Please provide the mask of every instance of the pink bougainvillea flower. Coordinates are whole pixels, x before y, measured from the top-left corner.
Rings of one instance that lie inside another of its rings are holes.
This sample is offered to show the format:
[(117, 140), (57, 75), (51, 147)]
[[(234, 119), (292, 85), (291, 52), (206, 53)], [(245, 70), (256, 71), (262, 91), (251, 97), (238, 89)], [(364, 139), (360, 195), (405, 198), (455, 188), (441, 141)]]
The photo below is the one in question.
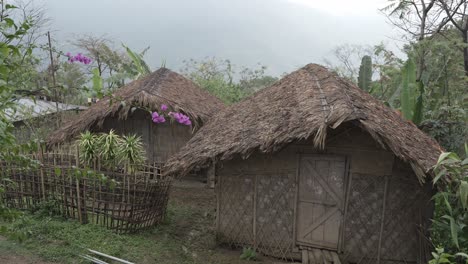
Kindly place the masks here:
[(161, 110), (164, 111), (166, 111), (168, 108), (168, 106), (164, 104), (161, 105)]
[(188, 125), (188, 126), (191, 125), (191, 122), (189, 117), (181, 113), (172, 113), (173, 118), (179, 123), (181, 124)]
[(180, 123), (188, 126), (190, 126), (192, 124), (190, 120), (188, 119), (187, 119), (182, 122)]
[(160, 115), (156, 112), (153, 112), (152, 115), (152, 121), (157, 124), (162, 123), (164, 123), (166, 121), (164, 117), (165, 116)]
[(80, 53), (74, 56), (69, 52), (67, 52), (66, 55), (68, 58), (69, 63), (80, 62), (87, 65), (91, 63), (92, 61), (91, 59), (87, 57)]

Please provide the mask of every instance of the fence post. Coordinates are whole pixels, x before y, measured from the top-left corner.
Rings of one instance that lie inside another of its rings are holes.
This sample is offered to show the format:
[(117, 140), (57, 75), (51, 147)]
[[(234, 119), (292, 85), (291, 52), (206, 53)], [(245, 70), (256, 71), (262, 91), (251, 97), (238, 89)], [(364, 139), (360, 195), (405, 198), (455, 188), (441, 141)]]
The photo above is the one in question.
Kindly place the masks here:
[[(84, 190), (85, 178), (88, 176), (86, 175), (79, 179), (77, 177), (76, 181), (77, 201), (78, 211), (80, 222), (84, 224), (88, 222), (87, 218), (86, 209), (86, 194)], [(77, 144), (75, 153), (76, 167), (80, 169), (79, 154), (79, 147)], [(81, 194), (80, 188), (80, 184), (81, 180), (83, 183), (83, 193)]]
[(41, 189), (40, 193), (42, 193), (42, 196), (44, 202), (46, 199), (46, 194), (44, 178), (44, 166), (43, 150), (42, 146), (39, 141), (38, 144), (38, 156), (40, 163), (40, 170), (41, 186), (40, 190)]

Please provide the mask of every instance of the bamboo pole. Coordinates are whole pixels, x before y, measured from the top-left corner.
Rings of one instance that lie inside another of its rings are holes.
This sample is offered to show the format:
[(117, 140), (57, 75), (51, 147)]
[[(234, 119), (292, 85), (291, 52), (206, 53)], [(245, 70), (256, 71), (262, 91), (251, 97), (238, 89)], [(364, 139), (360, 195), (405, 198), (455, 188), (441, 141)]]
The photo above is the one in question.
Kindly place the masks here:
[[(222, 189), (223, 185), (222, 184), (222, 176), (220, 175), (218, 175), (218, 183), (219, 184), (215, 185), (217, 197), (216, 212), (216, 231), (218, 234), (220, 227), (220, 211), (221, 207)], [(214, 164), (213, 166), (215, 166)]]
[(257, 219), (257, 191), (258, 177), (257, 173), (255, 173), (254, 178), (253, 198), (253, 223), (252, 221), (253, 229), (253, 242), (254, 250), (258, 249), (257, 248), (257, 223), (256, 225)]
[[(76, 191), (77, 195), (76, 196), (78, 215), (80, 223), (85, 223), (85, 221), (83, 218), (83, 217), (80, 193), (80, 181), (77, 177), (75, 180), (76, 184)], [(78, 155), (79, 155), (78, 150), (77, 148), (75, 154), (76, 160), (75, 158), (76, 168), (78, 168), (79, 170), (80, 167)], [(78, 146), (77, 147), (78, 149)]]
[(346, 159), (346, 163), (345, 176), (344, 174), (345, 180), (345, 191), (344, 208), (343, 217), (342, 228), (341, 226), (339, 245), (338, 250), (339, 248), (339, 252), (344, 252), (345, 242), (345, 234), (348, 215), (349, 202), (351, 193), (352, 181), (352, 174), (350, 168), (350, 162), (348, 156)]
[(81, 208), (80, 195), (80, 190), (79, 186), (80, 184), (78, 178), (76, 180), (76, 188), (77, 196), (76, 194), (77, 200), (77, 207), (78, 215), (80, 223), (84, 223), (83, 221)]
[(388, 176), (385, 176), (384, 189), (383, 206), (382, 211), (380, 231), (378, 245), (378, 255), (377, 264), (380, 264), (381, 262), (381, 251), (382, 243), (383, 233), (385, 218), (386, 203), (388, 184)]
[(42, 147), (40, 143), (38, 143), (38, 145), (39, 157), (38, 157), (41, 164), (40, 168), (41, 186), (42, 192), (39, 193), (42, 193), (42, 196), (44, 202), (46, 199), (44, 176), (44, 163), (43, 152)]

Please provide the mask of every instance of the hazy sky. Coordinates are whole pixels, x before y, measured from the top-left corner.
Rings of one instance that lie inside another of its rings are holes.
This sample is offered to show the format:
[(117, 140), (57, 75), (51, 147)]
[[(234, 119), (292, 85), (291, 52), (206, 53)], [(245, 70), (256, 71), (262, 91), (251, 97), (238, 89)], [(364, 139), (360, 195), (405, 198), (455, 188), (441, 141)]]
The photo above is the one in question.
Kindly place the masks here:
[(199, 59), (209, 56), (231, 59), (236, 65), (254, 66), (257, 62), (268, 66), (270, 74), (276, 75), (293, 70), (310, 62), (323, 63), (324, 59), (331, 56), (330, 51), (334, 46), (345, 43), (374, 45), (382, 41), (390, 44), (394, 42), (390, 37), (397, 35), (377, 9), (386, 5), (386, 0), (155, 0), (34, 0), (43, 3), (49, 16), (53, 19), (54, 37), (62, 42), (74, 36), (84, 34), (105, 35), (118, 43), (123, 42), (138, 51), (150, 45), (146, 60), (154, 67), (158, 67), (164, 58), (169, 69), (180, 70), (184, 59)]

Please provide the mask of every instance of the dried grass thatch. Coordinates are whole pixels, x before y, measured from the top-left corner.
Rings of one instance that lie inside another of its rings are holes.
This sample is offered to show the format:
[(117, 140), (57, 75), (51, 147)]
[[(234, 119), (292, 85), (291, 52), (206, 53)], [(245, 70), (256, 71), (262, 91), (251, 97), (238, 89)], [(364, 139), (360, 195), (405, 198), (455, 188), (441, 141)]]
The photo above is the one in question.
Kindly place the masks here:
[(369, 133), (382, 147), (391, 151), (400, 159), (411, 164), (421, 182), (435, 163), (442, 150), (438, 143), (418, 129), (414, 124), (403, 119), (398, 113), (356, 86), (319, 65), (310, 64), (284, 77), (271, 86), (242, 101), (227, 108), (207, 123), (181, 150), (168, 161), (165, 172), (171, 174), (184, 175), (197, 166), (206, 167), (214, 160), (228, 160), (237, 155), (246, 158), (255, 151), (268, 153), (276, 151), (293, 141), (313, 137), (315, 147), (324, 148), (328, 128), (336, 128), (344, 122), (351, 121)]
[(195, 128), (199, 127), (212, 115), (224, 108), (224, 104), (217, 98), (211, 95), (183, 76), (170, 70), (165, 68), (161, 68), (145, 77), (134, 81), (116, 91), (112, 97), (106, 97), (90, 107), (76, 118), (67, 123), (60, 129), (53, 133), (49, 138), (48, 142), (50, 146), (73, 138), (81, 132), (96, 126), (102, 126), (106, 117), (116, 116), (120, 119), (126, 119), (132, 107), (137, 106), (146, 107), (152, 109), (159, 109), (161, 104), (166, 104), (170, 106), (173, 111), (179, 111), (184, 113), (190, 117)]

